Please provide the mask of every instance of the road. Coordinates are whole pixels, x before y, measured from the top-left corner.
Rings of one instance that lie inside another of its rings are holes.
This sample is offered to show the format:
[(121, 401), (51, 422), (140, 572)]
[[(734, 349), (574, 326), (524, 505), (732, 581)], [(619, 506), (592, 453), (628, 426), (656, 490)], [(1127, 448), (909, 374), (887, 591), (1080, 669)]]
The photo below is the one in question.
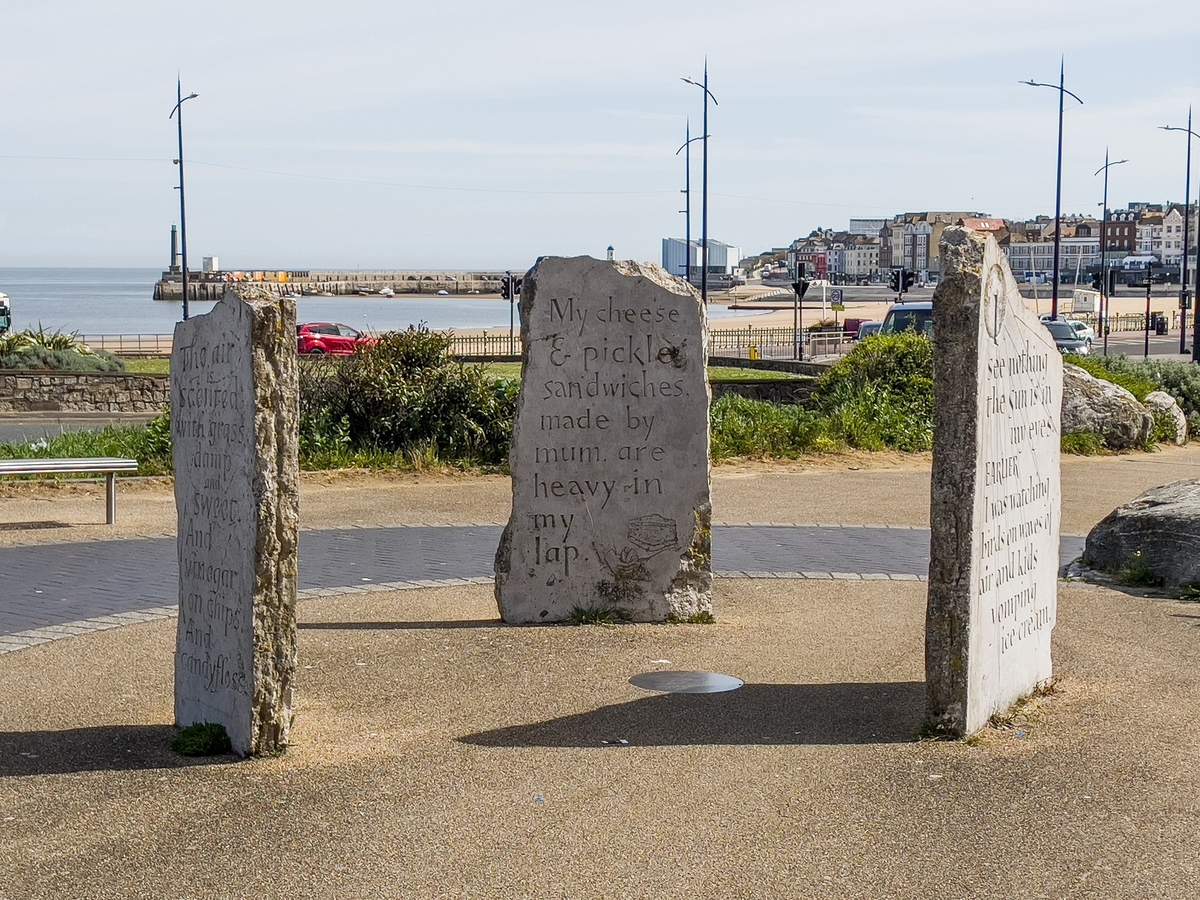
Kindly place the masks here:
[(57, 411), (0, 412), (0, 443), (22, 443), (36, 440), (48, 436), (55, 436), (65, 432), (85, 430), (99, 430), (108, 425), (130, 425), (147, 422), (155, 418), (155, 413), (100, 413)]

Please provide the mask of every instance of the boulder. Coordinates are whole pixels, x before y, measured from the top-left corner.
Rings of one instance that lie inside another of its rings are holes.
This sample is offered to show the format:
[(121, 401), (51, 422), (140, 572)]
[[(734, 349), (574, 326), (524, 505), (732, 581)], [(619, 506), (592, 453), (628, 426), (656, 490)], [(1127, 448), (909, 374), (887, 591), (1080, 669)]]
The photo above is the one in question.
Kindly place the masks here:
[(1092, 529), (1086, 540), (1084, 563), (1091, 568), (1116, 573), (1128, 565), (1138, 554), (1151, 575), (1161, 580), (1164, 587), (1174, 588), (1191, 583), (1200, 583), (1200, 478), (1176, 482), (1148, 490), (1133, 501), (1118, 508)]
[(1164, 413), (1170, 417), (1175, 425), (1175, 435), (1173, 439), (1175, 444), (1182, 445), (1186, 443), (1188, 438), (1188, 428), (1187, 417), (1175, 399), (1168, 393), (1161, 391), (1154, 391), (1147, 395), (1144, 402), (1146, 407), (1152, 411)]
[(1096, 378), (1082, 368), (1067, 363), (1064, 368), (1063, 400), (1061, 421), (1062, 433), (1090, 432), (1101, 436), (1109, 450), (1123, 450), (1143, 447), (1148, 443), (1154, 424), (1152, 413), (1127, 390), (1110, 382)]

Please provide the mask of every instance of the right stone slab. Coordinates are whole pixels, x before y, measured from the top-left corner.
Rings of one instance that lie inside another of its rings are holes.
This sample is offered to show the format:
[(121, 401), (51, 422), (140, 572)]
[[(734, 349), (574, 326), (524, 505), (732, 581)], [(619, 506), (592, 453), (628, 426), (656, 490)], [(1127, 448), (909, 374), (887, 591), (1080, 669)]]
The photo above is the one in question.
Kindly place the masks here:
[(1056, 619), (1060, 516), (1060, 413), (1063, 377), (1063, 360), (1049, 332), (1024, 302), (1002, 251), (990, 235), (957, 227), (945, 229), (940, 247), (941, 279), (934, 296), (934, 442), (931, 502), (931, 545), (926, 632), (927, 715), (931, 726), (949, 734), (968, 735), (985, 727), (991, 717), (1052, 678), (1051, 635)]

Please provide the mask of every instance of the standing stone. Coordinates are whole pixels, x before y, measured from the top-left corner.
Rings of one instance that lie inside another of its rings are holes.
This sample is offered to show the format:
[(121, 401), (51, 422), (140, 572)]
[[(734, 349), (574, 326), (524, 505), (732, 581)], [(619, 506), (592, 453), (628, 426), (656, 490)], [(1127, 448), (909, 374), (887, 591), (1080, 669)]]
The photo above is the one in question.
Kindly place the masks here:
[(941, 243), (942, 278), (934, 296), (934, 341), (935, 422), (931, 514), (932, 527), (926, 634), (927, 711), (931, 725), (952, 734), (969, 734), (985, 727), (990, 717), (1051, 678), (1051, 633), (1055, 623), (1060, 517), (1060, 406), (1062, 399), (1062, 357), (1048, 331), (1025, 305), (1003, 254), (991, 236), (961, 228), (947, 228)]
[(649, 264), (549, 257), (541, 259), (525, 278), (520, 306), (524, 372), (510, 455), (514, 506), (496, 555), (496, 595), (501, 617), (509, 623), (559, 622), (568, 619), (574, 610), (608, 610), (634, 621), (662, 621), (711, 611), (709, 412), (706, 313), (692, 286)]
[(292, 704), (292, 682), (296, 661), (296, 596), (298, 521), (298, 384), (294, 301), (277, 298), (261, 289), (249, 288), (239, 294), (229, 288), (210, 313), (176, 324), (171, 362), (172, 441), (178, 521), (179, 613), (175, 662), (175, 713), (177, 726), (210, 721), (225, 726), (235, 752), (243, 755), (275, 752), (287, 746)]

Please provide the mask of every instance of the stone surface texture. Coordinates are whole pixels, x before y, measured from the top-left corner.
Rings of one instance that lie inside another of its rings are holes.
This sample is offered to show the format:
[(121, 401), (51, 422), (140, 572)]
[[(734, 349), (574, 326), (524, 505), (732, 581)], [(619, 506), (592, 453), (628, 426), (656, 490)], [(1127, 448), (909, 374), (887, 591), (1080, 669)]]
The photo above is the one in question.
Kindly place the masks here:
[(1101, 436), (1109, 449), (1120, 450), (1144, 447), (1149, 440), (1153, 427), (1153, 416), (1128, 390), (1110, 382), (1096, 378), (1080, 367), (1065, 363), (1063, 370), (1062, 428), (1064, 433), (1089, 432)]
[(177, 725), (216, 721), (227, 728), (234, 750), (243, 755), (275, 752), (286, 747), (292, 712), (292, 683), (296, 662), (296, 592), (299, 525), (298, 392), (294, 302), (252, 287), (236, 293), (230, 288), (211, 312), (176, 325), (171, 366), (173, 451), (178, 522), (179, 598), (175, 701)]
[(28, 371), (0, 372), (0, 411), (154, 412), (163, 408), (169, 400), (169, 381), (166, 376), (119, 373), (95, 373)]
[(1186, 415), (1173, 396), (1163, 391), (1155, 391), (1148, 394), (1145, 399), (1144, 404), (1148, 410), (1165, 414), (1170, 417), (1175, 426), (1174, 444), (1181, 446), (1187, 442), (1188, 436), (1188, 423)]
[(1060, 405), (1062, 394), (1062, 359), (1047, 331), (1024, 303), (1003, 254), (992, 236), (955, 227), (946, 229), (941, 244), (942, 277), (934, 296), (935, 427), (931, 492), (931, 549), (926, 631), (927, 716), (931, 725), (953, 734), (971, 734), (985, 726), (990, 717), (1051, 678), (1051, 632), (1055, 623), (1060, 515)]
[(561, 622), (576, 610), (609, 609), (635, 622), (685, 618), (711, 610), (709, 403), (706, 363), (706, 314), (695, 289), (655, 265), (550, 257), (541, 259), (525, 277), (520, 307), (524, 366), (510, 458), (514, 506), (496, 554), (496, 597), (502, 619), (511, 623)]
[(1200, 583), (1200, 479), (1178, 481), (1146, 491), (1133, 501), (1118, 508), (1093, 528), (1086, 538), (1084, 565), (1115, 574), (1130, 564), (1138, 555), (1150, 573), (1162, 580), (1164, 587), (1171, 588)]

